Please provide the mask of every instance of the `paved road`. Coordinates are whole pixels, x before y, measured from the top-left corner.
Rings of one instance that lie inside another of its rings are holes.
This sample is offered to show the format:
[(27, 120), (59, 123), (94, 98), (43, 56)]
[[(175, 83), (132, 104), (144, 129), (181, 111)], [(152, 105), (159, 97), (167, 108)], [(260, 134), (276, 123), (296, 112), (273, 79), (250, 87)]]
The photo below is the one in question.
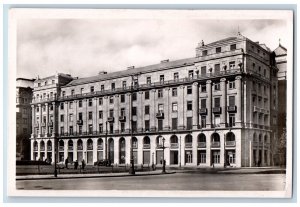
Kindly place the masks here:
[(120, 177), (85, 178), (75, 179), (43, 180), (23, 180), (17, 181), (17, 189), (40, 190), (46, 189), (47, 190), (53, 189), (58, 190), (229, 190), (233, 191), (238, 190), (253, 191), (284, 190), (285, 186), (285, 174), (223, 174), (178, 173), (174, 174), (146, 176)]

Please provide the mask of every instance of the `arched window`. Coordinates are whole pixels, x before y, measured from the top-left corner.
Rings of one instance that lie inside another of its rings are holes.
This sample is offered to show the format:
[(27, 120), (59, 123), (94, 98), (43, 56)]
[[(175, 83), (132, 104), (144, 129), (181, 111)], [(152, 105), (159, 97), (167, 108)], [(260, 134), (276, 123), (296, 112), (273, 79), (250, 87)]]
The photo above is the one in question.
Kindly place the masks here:
[(192, 148), (192, 139), (193, 139), (192, 135), (188, 134), (187, 136), (186, 134), (185, 141), (185, 147), (188, 148)]
[(133, 137), (132, 140), (132, 145), (134, 149), (137, 149), (138, 147), (138, 141), (136, 137)]
[(47, 151), (51, 151), (52, 149), (52, 143), (49, 139), (47, 142)]
[(266, 134), (264, 137), (264, 143), (268, 143), (268, 136)]
[(103, 150), (103, 142), (102, 138), (99, 138), (97, 141), (97, 149), (99, 150)]
[(213, 133), (211, 137), (212, 137), (212, 142), (220, 142), (220, 137), (218, 133)]
[(73, 142), (74, 141), (70, 140), (68, 142), (68, 150), (73, 150)]
[(235, 136), (233, 132), (228, 132), (226, 135), (226, 141), (235, 141)]
[(61, 140), (59, 142), (59, 151), (63, 151), (64, 149), (64, 142), (65, 141)]
[(81, 139), (80, 138), (77, 142), (77, 150), (83, 150), (83, 143)]
[(147, 136), (145, 136), (143, 140), (143, 148), (146, 149), (150, 149), (150, 138)]
[(45, 150), (45, 144), (43, 140), (40, 142), (40, 150), (43, 151)]
[(259, 134), (259, 142), (260, 142), (264, 141), (262, 139), (262, 134)]
[(34, 150), (34, 151), (38, 151), (38, 142), (36, 141), (35, 140), (33, 144)]
[(173, 143), (178, 143), (178, 137), (176, 135), (172, 135), (170, 139), (170, 142)]
[(198, 135), (198, 142), (205, 143), (206, 142), (206, 138), (205, 134), (202, 133)]
[(257, 137), (255, 132), (253, 135), (253, 142), (257, 142)]
[(88, 139), (87, 142), (87, 150), (93, 150), (93, 143), (92, 139)]

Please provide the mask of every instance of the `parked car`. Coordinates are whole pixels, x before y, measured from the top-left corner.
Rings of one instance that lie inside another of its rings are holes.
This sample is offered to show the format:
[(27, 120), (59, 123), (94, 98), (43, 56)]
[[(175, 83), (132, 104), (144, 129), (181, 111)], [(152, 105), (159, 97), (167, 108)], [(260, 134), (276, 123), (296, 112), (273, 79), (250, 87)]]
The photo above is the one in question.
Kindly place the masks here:
[(102, 159), (104, 160), (99, 160), (95, 162), (94, 161), (94, 166), (111, 166), (111, 164), (110, 160), (106, 159)]

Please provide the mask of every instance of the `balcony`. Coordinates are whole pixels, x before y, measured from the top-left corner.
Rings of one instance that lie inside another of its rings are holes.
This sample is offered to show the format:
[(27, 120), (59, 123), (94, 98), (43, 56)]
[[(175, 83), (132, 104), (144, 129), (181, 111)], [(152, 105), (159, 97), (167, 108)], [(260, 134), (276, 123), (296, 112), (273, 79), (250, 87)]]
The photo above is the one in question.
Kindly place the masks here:
[(120, 122), (126, 122), (126, 116), (120, 116), (119, 119)]
[(87, 150), (93, 150), (93, 145), (88, 145), (87, 148)]
[(73, 150), (73, 146), (68, 146), (68, 150), (72, 150), (71, 151)]
[(159, 112), (157, 113), (156, 114), (156, 118), (159, 119), (164, 119), (164, 113), (163, 112)]
[(188, 142), (186, 143), (185, 144), (185, 148), (192, 148), (192, 142)]
[(84, 124), (83, 123), (83, 120), (77, 120), (77, 124), (80, 125)]
[(45, 134), (43, 133), (39, 135), (41, 136), (39, 137), (45, 137)]
[(235, 141), (226, 141), (225, 144), (226, 147), (235, 147)]
[(36, 147), (38, 146), (34, 147), (33, 151), (34, 149), (34, 151), (38, 151), (38, 147)]
[(45, 121), (44, 123), (43, 121), (41, 124), (42, 127), (45, 127), (46, 125)]
[(207, 113), (207, 108), (202, 108), (199, 110), (199, 114), (202, 115), (206, 115)]
[(107, 120), (109, 122), (114, 122), (114, 117), (108, 117)]
[(206, 148), (206, 142), (198, 142), (198, 148)]
[(150, 149), (150, 144), (143, 144), (143, 148), (146, 149)]
[(59, 146), (59, 151), (64, 151), (64, 146)]
[(83, 150), (83, 146), (82, 145), (78, 145), (77, 148), (77, 150)]
[(45, 151), (45, 146), (41, 146), (40, 149), (40, 151)]
[(158, 149), (163, 147), (163, 145), (158, 143), (156, 144), (156, 148), (158, 148)]
[(35, 123), (34, 126), (35, 127), (39, 127), (39, 123)]
[(261, 108), (260, 111), (260, 113), (265, 113), (265, 109)]
[(253, 147), (258, 147), (259, 146), (258, 142), (253, 141), (253, 145), (252, 143)]
[(253, 112), (259, 112), (261, 110), (256, 106), (253, 107)]
[(97, 150), (103, 150), (103, 145), (98, 145), (97, 148)]
[(221, 107), (214, 107), (212, 110), (213, 113), (221, 113)]
[(211, 148), (219, 148), (220, 146), (220, 142), (212, 142), (211, 144)]
[(175, 149), (179, 147), (179, 144), (177, 143), (171, 143), (171, 147), (170, 145), (171, 149)]
[(53, 127), (53, 122), (51, 121), (47, 123), (49, 124), (48, 125), (49, 127)]
[(47, 151), (52, 151), (52, 146), (47, 146)]
[(236, 108), (237, 110), (236, 106), (228, 106), (227, 109), (228, 112), (231, 113), (236, 113)]

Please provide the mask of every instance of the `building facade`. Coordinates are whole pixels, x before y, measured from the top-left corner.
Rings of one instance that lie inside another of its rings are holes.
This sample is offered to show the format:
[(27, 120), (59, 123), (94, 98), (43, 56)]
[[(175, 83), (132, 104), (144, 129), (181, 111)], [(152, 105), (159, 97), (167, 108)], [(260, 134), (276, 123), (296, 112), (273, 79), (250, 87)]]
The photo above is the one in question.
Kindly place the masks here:
[(269, 166), (272, 162), (272, 149), (273, 135), (271, 121), (272, 113), (277, 113), (277, 108), (271, 108), (274, 93), (277, 97), (277, 68), (273, 53), (264, 45), (254, 42), (239, 34), (235, 37), (228, 38), (208, 44), (201, 43), (197, 46), (195, 57), (173, 61), (163, 60), (158, 64), (136, 68), (132, 66), (124, 70), (110, 73), (102, 72), (95, 76), (86, 78), (73, 78), (69, 75), (61, 74), (35, 81), (32, 108), (33, 125), (31, 141), (32, 149), (31, 153), (32, 159), (53, 159), (56, 153), (59, 163), (68, 158), (70, 162), (84, 159), (89, 164), (93, 164), (96, 160), (109, 159), (113, 163), (119, 165), (130, 163), (131, 145), (135, 164), (161, 164), (163, 155), (162, 138), (164, 139), (166, 165), (175, 166), (223, 167), (228, 166), (238, 167)]
[(31, 157), (30, 152), (30, 137), (32, 132), (31, 107), (30, 105), (32, 101), (32, 99), (33, 91), (32, 93), (33, 87), (34, 79), (17, 78), (16, 81), (16, 86), (17, 84), (16, 91), (16, 159), (19, 160), (24, 159), (29, 161)]

